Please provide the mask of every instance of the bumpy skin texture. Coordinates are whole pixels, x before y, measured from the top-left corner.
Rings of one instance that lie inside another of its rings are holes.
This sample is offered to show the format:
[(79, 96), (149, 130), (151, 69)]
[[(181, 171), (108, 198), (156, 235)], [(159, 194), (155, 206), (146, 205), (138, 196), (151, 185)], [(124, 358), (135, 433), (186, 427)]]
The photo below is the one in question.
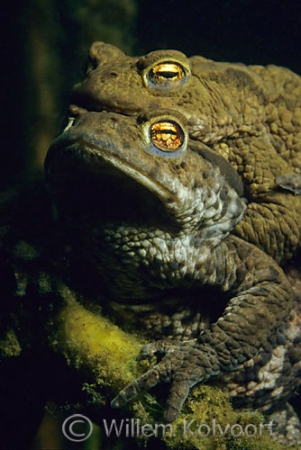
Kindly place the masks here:
[[(71, 107), (71, 114), (76, 115), (88, 110), (107, 110), (135, 116), (145, 111), (166, 108), (180, 112), (185, 118), (190, 138), (228, 161), (241, 177), (244, 187), (244, 194), (248, 200), (248, 208), (243, 218), (233, 231), (236, 236), (254, 244), (274, 258), (278, 263), (285, 264), (300, 247), (301, 228), (300, 224), (301, 206), (300, 188), (301, 178), (301, 78), (287, 69), (273, 66), (245, 66), (241, 64), (217, 63), (198, 56), (188, 58), (178, 51), (168, 50), (153, 52), (143, 57), (129, 57), (113, 46), (98, 42), (93, 44), (90, 50), (90, 62), (85, 80), (74, 88), (72, 98), (75, 105)], [(277, 343), (277, 338), (260, 352), (257, 360), (251, 359), (233, 384), (232, 394), (240, 392), (242, 397), (254, 406), (262, 406), (266, 410), (272, 408), (279, 393), (282, 399), (290, 398), (290, 388), (297, 386), (300, 351), (298, 342), (299, 300), (295, 295), (293, 312), (284, 333), (284, 342)], [(161, 376), (153, 371), (147, 381), (143, 380), (121, 395), (115, 403), (121, 404), (141, 389), (147, 388)], [(148, 319), (149, 327), (159, 333), (161, 324), (173, 322), (164, 317), (158, 324)], [(176, 327), (173, 327), (173, 337), (176, 337)], [(243, 380), (249, 380), (243, 390)]]
[[(223, 91), (222, 100), (213, 89), (203, 88), (204, 103), (199, 119), (186, 107), (173, 108), (184, 82), (171, 94), (161, 89), (150, 94), (153, 102), (142, 101), (143, 109), (122, 109), (123, 92), (111, 93), (106, 112), (97, 95), (106, 95), (107, 77), (99, 82), (98, 66), (83, 85), (75, 89), (77, 104), (71, 108), (75, 117), (49, 150), (45, 164), (46, 182), (39, 192), (35, 189), (2, 200), (1, 242), (3, 254), (1, 269), (7, 281), (7, 289), (14, 293), (14, 300), (3, 308), (8, 331), (16, 328), (26, 344), (32, 339), (26, 324), (39, 314), (49, 317), (60, 309), (60, 286), (66, 286), (85, 304), (101, 304), (103, 313), (129, 331), (134, 331), (151, 342), (144, 349), (140, 357), (158, 356), (158, 363), (119, 394), (113, 401), (113, 406), (121, 406), (138, 394), (160, 382), (171, 382), (164, 418), (170, 422), (178, 415), (189, 390), (194, 384), (216, 377), (223, 379), (234, 397), (243, 404), (259, 407), (269, 411), (285, 402), (300, 383), (300, 328), (298, 324), (298, 303), (287, 278), (273, 256), (280, 260), (287, 258), (298, 245), (298, 197), (290, 190), (293, 165), (288, 162), (284, 188), (275, 184), (274, 176), (282, 174), (278, 166), (274, 168), (274, 158), (265, 159), (269, 147), (257, 147), (252, 141), (271, 143), (262, 133), (267, 126), (259, 120), (264, 97), (253, 82), (252, 90), (242, 74), (243, 85), (236, 85), (240, 77), (231, 77), (232, 70), (220, 74), (233, 81), (233, 94)], [(249, 242), (248, 227), (256, 204), (261, 228), (254, 227), (256, 246)], [(245, 113), (246, 91), (253, 100), (258, 116), (252, 121)], [(111, 46), (107, 52), (118, 56), (116, 71), (111, 67), (112, 82), (116, 83), (117, 68), (125, 56)], [(256, 156), (255, 177), (243, 150), (245, 144), (252, 140), (247, 153)], [(274, 222), (279, 242), (267, 242), (266, 233)], [(197, 139), (196, 124), (203, 120), (206, 139)], [(137, 66), (137, 59), (126, 58), (129, 75)], [(147, 61), (143, 57), (139, 66), (139, 85), (142, 89), (141, 72)], [(226, 140), (221, 138), (227, 133), (228, 162), (222, 154)], [(252, 200), (246, 209), (243, 186)], [(283, 231), (284, 223), (292, 226), (292, 235)], [(265, 240), (258, 239), (261, 230), (265, 230)], [(263, 215), (262, 207), (275, 214)], [(190, 95), (188, 89), (184, 97), (189, 104)], [(206, 126), (205, 119), (210, 112), (212, 117)], [(217, 97), (216, 106), (212, 104), (212, 95)], [(215, 78), (209, 70), (208, 79)], [(249, 69), (241, 68), (243, 75)]]
[[(60, 226), (69, 233), (68, 244), (77, 256), (75, 262), (69, 256), (71, 271), (80, 272), (77, 266), (89, 267), (94, 288), (99, 285), (98, 300), (103, 306), (103, 310), (123, 326), (139, 330), (141, 335), (157, 340), (145, 348), (142, 357), (153, 354), (161, 355), (161, 361), (117, 396), (112, 406), (121, 406), (136, 395), (160, 382), (171, 382), (170, 394), (166, 406), (165, 419), (170, 422), (177, 416), (190, 389), (195, 383), (236, 370), (242, 363), (255, 357), (267, 346), (271, 349), (270, 338), (288, 318), (292, 305), (293, 294), (289, 283), (279, 266), (260, 249), (230, 233), (241, 220), (246, 209), (242, 194), (240, 181), (230, 164), (217, 157), (204, 145), (189, 139), (184, 118), (173, 111), (158, 110), (129, 118), (116, 113), (82, 111), (50, 149), (45, 163), (46, 177), (56, 208)], [(181, 138), (175, 148), (169, 149), (169, 140), (173, 141), (180, 131)], [(210, 306), (214, 289), (218, 291), (218, 302)], [(74, 196), (75, 187), (82, 197)], [(165, 320), (171, 311), (171, 320)]]
[(301, 208), (301, 196), (287, 195), (286, 189), (300, 194), (301, 175), (301, 80), (299, 76), (284, 68), (273, 66), (246, 66), (242, 64), (218, 63), (199, 56), (188, 58), (178, 51), (166, 50), (153, 52), (143, 57), (129, 57), (113, 46), (102, 43), (94, 43), (90, 51), (90, 63), (87, 78), (73, 89), (73, 100), (77, 105), (90, 110), (108, 110), (132, 114), (155, 108), (175, 109), (186, 117), (190, 137), (209, 146), (213, 151), (227, 159), (241, 176), (244, 184), (245, 194), (249, 198), (248, 210), (242, 222), (235, 228), (235, 234), (261, 248), (280, 263), (290, 259), (300, 244), (301, 228), (300, 222)]

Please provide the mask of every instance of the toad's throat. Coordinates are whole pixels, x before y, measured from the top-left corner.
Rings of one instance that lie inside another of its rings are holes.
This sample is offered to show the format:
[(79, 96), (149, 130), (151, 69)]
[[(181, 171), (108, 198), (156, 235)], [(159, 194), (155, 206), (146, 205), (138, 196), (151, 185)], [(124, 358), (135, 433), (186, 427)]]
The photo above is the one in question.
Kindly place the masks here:
[(84, 140), (79, 140), (78, 145), (85, 149), (90, 153), (94, 153), (101, 158), (100, 168), (106, 166), (111, 167), (138, 183), (136, 185), (141, 185), (154, 194), (165, 203), (178, 203), (178, 199), (173, 193), (161, 184), (159, 182), (137, 168), (134, 167), (125, 161), (120, 159), (118, 156), (111, 154), (105, 150)]
[[(72, 169), (73, 177), (85, 173), (92, 177), (94, 173), (98, 176), (112, 172), (112, 168), (118, 173), (135, 181), (139, 187), (142, 186), (155, 195), (165, 204), (179, 203), (177, 196), (161, 183), (142, 170), (122, 159), (109, 150), (102, 148), (101, 143), (94, 143), (92, 139), (81, 137), (67, 138), (66, 140), (63, 136), (57, 139), (57, 144), (53, 145), (50, 154), (47, 156), (46, 167), (50, 165), (58, 153), (62, 152), (62, 156), (58, 159), (61, 168), (56, 164), (55, 170), (59, 173), (63, 170), (68, 173), (66, 169)], [(63, 179), (67, 179), (64, 175)]]
[[(61, 210), (66, 212), (62, 215), (87, 219), (96, 226), (106, 223), (134, 226), (144, 225), (153, 228), (159, 228), (171, 232), (178, 233), (180, 225), (174, 218), (173, 210), (177, 208), (179, 200), (176, 196), (157, 181), (151, 178), (145, 173), (123, 161), (117, 155), (112, 155), (106, 150), (81, 138), (74, 140), (59, 140), (58, 144), (53, 147), (52, 154), (48, 158), (46, 174), (51, 177), (50, 188), (57, 197), (57, 203), (62, 205)], [(56, 155), (57, 151), (63, 152), (63, 156), (57, 160)]]

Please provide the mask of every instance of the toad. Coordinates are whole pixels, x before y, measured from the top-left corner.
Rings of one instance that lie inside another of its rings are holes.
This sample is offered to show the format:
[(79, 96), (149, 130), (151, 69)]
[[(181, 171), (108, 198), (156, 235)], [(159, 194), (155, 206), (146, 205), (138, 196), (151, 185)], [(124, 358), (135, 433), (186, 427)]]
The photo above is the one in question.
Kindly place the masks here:
[[(71, 107), (72, 115), (66, 128), (49, 149), (45, 163), (45, 182), (17, 193), (3, 195), (1, 202), (1, 271), (7, 282), (1, 287), (3, 296), (12, 300), (2, 305), (5, 330), (14, 329), (22, 347), (31, 349), (33, 338), (29, 323), (38, 325), (37, 335), (41, 336), (64, 305), (64, 287), (72, 293), (81, 305), (101, 305), (102, 313), (128, 332), (135, 332), (148, 341), (141, 354), (141, 358), (154, 355), (159, 359), (156, 364), (118, 394), (112, 403), (112, 407), (121, 407), (139, 394), (163, 382), (170, 383), (164, 416), (167, 422), (173, 421), (179, 414), (192, 386), (215, 378), (223, 381), (238, 404), (260, 408), (269, 413), (281, 408), (300, 384), (300, 332), (298, 303), (287, 278), (277, 261), (286, 259), (294, 247), (284, 232), (283, 245), (277, 248), (277, 257), (257, 241), (255, 246), (238, 228), (242, 223), (249, 224), (247, 219), (252, 190), (238, 167), (217, 148), (224, 149), (217, 139), (216, 146), (191, 136), (192, 124), (184, 109), (176, 109), (172, 103), (160, 104), (161, 90), (157, 102), (143, 106), (140, 111), (124, 110), (119, 106), (105, 108), (97, 101), (91, 106), (81, 88), (76, 88), (78, 104)], [(277, 230), (283, 226), (279, 213), (285, 205), (285, 222), (290, 223), (290, 216), (295, 220), (295, 203), (299, 198), (291, 181), (293, 167), (289, 166), (282, 180), (283, 186), (274, 184), (261, 203), (256, 197), (259, 206), (270, 200), (277, 208)]]
[[(134, 115), (148, 109), (167, 108), (176, 110), (185, 116), (190, 137), (195, 141), (201, 142), (229, 162), (241, 177), (244, 185), (245, 195), (248, 199), (248, 208), (243, 220), (236, 227), (234, 233), (262, 249), (280, 263), (288, 261), (300, 246), (301, 226), (300, 220), (301, 208), (300, 186), (301, 182), (301, 81), (298, 75), (285, 68), (273, 66), (246, 66), (242, 64), (215, 62), (200, 56), (187, 57), (183, 53), (173, 50), (158, 50), (141, 57), (130, 57), (111, 45), (96, 41), (91, 47), (86, 79), (74, 87), (72, 99), (76, 106), (73, 110), (75, 114), (78, 106), (91, 110), (107, 110)], [(288, 195), (290, 191), (298, 195)]]
[(112, 402), (112, 407), (121, 407), (139, 394), (160, 383), (170, 383), (164, 416), (167, 422), (173, 421), (178, 415), (191, 387), (198, 383), (218, 377), (228, 388), (236, 405), (257, 408), (272, 414), (283, 406), (300, 384), (300, 325), (299, 304), (285, 275), (279, 265), (262, 250), (232, 233), (247, 211), (241, 179), (229, 162), (202, 143), (189, 137), (186, 118), (173, 110), (161, 109), (128, 116), (114, 112), (80, 111), (50, 148), (45, 164), (46, 180), (55, 209), (55, 215), (68, 245), (68, 286), (85, 298), (102, 305), (102, 313), (129, 332), (136, 331), (150, 342), (142, 350), (141, 359), (154, 354), (158, 359), (157, 364), (121, 391)]

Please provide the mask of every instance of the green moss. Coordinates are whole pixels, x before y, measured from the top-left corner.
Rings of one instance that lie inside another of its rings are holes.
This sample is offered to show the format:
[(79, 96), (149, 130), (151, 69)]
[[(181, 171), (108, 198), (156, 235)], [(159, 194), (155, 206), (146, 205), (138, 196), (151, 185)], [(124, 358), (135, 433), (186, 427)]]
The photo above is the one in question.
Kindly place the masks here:
[(77, 369), (91, 372), (96, 383), (100, 386), (111, 386), (116, 392), (129, 383), (133, 381), (136, 373), (136, 358), (141, 348), (141, 344), (136, 340), (134, 336), (127, 334), (100, 314), (95, 313), (88, 310), (81, 305), (77, 303), (71, 291), (62, 286), (61, 293), (67, 304), (60, 313), (57, 319), (58, 328), (56, 331), (51, 343), (52, 347), (65, 355), (68, 364)]
[[(257, 412), (234, 411), (229, 400), (228, 392), (218, 386), (198, 385), (192, 390), (180, 416), (172, 425), (172, 437), (168, 428), (165, 436), (160, 438), (165, 442), (167, 449), (180, 450), (266, 450), (272, 449), (283, 450), (283, 446), (276, 443), (271, 437), (268, 428), (264, 423), (264, 419), (262, 415)], [(145, 423), (149, 423), (155, 425), (157, 422), (149, 415), (143, 418)]]
[[(153, 396), (147, 393), (130, 403), (127, 408), (127, 417), (132, 417), (139, 421), (141, 426), (148, 425), (148, 429), (153, 431), (151, 439), (156, 438), (164, 448), (174, 450), (255, 450), (284, 449), (272, 440), (267, 427), (263, 427), (264, 419), (259, 413), (236, 411), (231, 407), (227, 391), (218, 386), (212, 386), (199, 384), (192, 390), (180, 416), (175, 422), (169, 425), (163, 423), (162, 416), (163, 408)], [(76, 302), (71, 292), (63, 286), (60, 294), (65, 298), (66, 306), (61, 312), (57, 321), (58, 327), (53, 336), (51, 344), (53, 348), (64, 355), (68, 364), (83, 375), (84, 380), (83, 388), (89, 395), (90, 400), (103, 404), (108, 403), (107, 392), (115, 396), (123, 387), (131, 382), (138, 376), (141, 370), (135, 361), (142, 344), (135, 336), (124, 332), (99, 313), (91, 312)], [(137, 439), (139, 448), (149, 448), (149, 438), (140, 433)], [(99, 393), (104, 393), (102, 398)], [(148, 368), (144, 365), (143, 370)]]

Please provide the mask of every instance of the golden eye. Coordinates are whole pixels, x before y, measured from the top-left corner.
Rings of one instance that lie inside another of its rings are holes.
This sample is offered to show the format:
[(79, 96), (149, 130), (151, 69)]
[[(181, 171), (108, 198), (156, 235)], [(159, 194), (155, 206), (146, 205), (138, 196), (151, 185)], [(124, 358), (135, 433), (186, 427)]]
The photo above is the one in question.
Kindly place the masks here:
[(184, 132), (180, 126), (180, 125), (175, 122), (166, 120), (153, 123), (150, 128), (150, 138), (154, 146), (161, 150), (165, 152), (173, 152), (179, 149), (184, 143), (185, 137)]
[(188, 74), (184, 67), (180, 63), (165, 61), (167, 62), (161, 62), (156, 65), (150, 69), (145, 73), (145, 80), (147, 84), (158, 89), (167, 90), (177, 87), (181, 85), (188, 80)]
[(185, 74), (185, 73), (183, 69), (180, 65), (174, 63), (170, 63), (166, 62), (168, 63), (161, 63), (159, 64), (150, 71), (150, 76), (158, 80), (178, 80), (183, 78)]

